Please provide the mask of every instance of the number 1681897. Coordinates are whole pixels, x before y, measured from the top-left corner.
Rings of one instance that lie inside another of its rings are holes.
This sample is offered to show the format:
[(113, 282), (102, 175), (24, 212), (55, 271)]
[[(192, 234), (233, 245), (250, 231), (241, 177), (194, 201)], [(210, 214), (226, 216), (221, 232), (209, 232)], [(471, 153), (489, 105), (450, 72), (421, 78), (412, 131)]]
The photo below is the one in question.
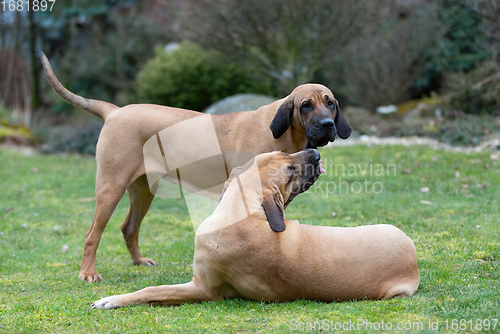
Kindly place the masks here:
[(2, 0), (0, 3), (0, 7), (4, 12), (9, 11), (13, 12), (16, 11), (20, 12), (25, 11), (35, 11), (33, 12), (42, 11), (51, 11), (56, 1), (57, 0)]

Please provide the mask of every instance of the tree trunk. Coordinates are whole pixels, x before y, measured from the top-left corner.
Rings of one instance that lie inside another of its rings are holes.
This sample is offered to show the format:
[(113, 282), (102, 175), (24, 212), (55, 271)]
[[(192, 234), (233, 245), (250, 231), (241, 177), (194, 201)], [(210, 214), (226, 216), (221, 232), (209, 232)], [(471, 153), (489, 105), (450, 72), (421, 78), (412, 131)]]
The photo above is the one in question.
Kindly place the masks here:
[(6, 48), (5, 47), (5, 30), (7, 30), (3, 27), (4, 23), (4, 12), (2, 11), (0, 11), (0, 49)]
[(40, 68), (36, 53), (37, 32), (33, 9), (28, 11), (29, 25), (29, 42), (31, 66), (31, 103), (31, 110), (37, 109), (40, 104), (40, 83), (39, 79), (40, 73)]
[(3, 95), (5, 101), (9, 101), (11, 90), (12, 80), (15, 61), (16, 55), (18, 49), (19, 43), (18, 44), (20, 26), (21, 24), (21, 12), (16, 12), (13, 35), (13, 41), (14, 45), (12, 48), (12, 52), (9, 57), (6, 72), (7, 73), (6, 77), (4, 90)]

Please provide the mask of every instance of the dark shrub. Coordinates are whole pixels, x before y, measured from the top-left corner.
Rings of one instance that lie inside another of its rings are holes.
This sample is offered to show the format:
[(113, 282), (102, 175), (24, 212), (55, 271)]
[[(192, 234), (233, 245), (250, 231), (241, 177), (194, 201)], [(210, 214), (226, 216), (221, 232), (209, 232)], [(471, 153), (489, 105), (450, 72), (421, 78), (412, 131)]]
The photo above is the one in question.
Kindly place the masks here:
[(218, 51), (205, 50), (193, 43), (182, 43), (173, 51), (166, 51), (160, 48), (156, 49), (156, 57), (148, 61), (137, 77), (137, 82), (141, 101), (170, 106), (196, 110), (201, 110), (212, 103), (225, 97), (239, 93), (264, 93), (266, 90), (264, 86), (248, 75), (237, 65), (226, 62), (223, 56)]
[(102, 122), (98, 121), (94, 121), (72, 133), (67, 135), (62, 138), (57, 140), (51, 144), (49, 146), (45, 151), (48, 153), (73, 152), (84, 154), (90, 154), (95, 155), (97, 142), (102, 126)]
[(500, 114), (500, 64), (493, 61), (486, 61), (476, 68), (466, 73), (462, 72), (454, 73), (449, 74), (446, 81), (446, 89), (450, 106), (454, 109), (458, 110), (462, 110), (467, 113), (474, 114)]

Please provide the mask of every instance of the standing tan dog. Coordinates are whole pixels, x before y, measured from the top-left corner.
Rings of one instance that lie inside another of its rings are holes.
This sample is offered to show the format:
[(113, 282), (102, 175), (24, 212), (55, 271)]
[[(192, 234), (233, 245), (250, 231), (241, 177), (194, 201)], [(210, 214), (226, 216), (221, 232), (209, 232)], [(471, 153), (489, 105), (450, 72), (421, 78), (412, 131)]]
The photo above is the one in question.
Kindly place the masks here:
[[(402, 231), (392, 225), (377, 225), (348, 228), (305, 225), (293, 220), (284, 220), (284, 209), (294, 196), (306, 190), (319, 176), (319, 152), (311, 149), (290, 155), (279, 152), (266, 153), (258, 156), (242, 168), (235, 169), (226, 183), (226, 190), (216, 211), (203, 222), (196, 234), (192, 282), (184, 284), (149, 287), (133, 293), (103, 298), (92, 305), (96, 308), (107, 309), (139, 304), (168, 305), (240, 297), (269, 302), (308, 299), (328, 302), (367, 299), (384, 299), (412, 296), (417, 289), (420, 280), (414, 243)], [(287, 225), (283, 233), (274, 233), (267, 225)]]
[[(92, 113), (105, 121), (97, 144), (96, 155), (97, 166), (96, 183), (96, 206), (92, 224), (86, 236), (83, 256), (79, 278), (91, 282), (103, 280), (97, 272), (95, 264), (96, 251), (102, 234), (117, 204), (127, 190), (130, 201), (128, 213), (121, 227), (127, 247), (135, 265), (155, 265), (154, 261), (141, 255), (138, 244), (140, 224), (147, 212), (154, 197), (149, 185), (145, 166), (144, 145), (152, 138), (165, 129), (202, 115), (198, 112), (155, 105), (130, 105), (120, 108), (110, 103), (83, 98), (70, 92), (64, 88), (55, 76), (48, 60), (44, 54), (39, 53), (48, 82), (61, 98)], [(294, 153), (306, 148), (316, 148), (334, 140), (336, 135), (343, 139), (349, 138), (351, 128), (342, 115), (337, 101), (329, 89), (319, 84), (307, 84), (298, 87), (288, 96), (273, 103), (262, 107), (255, 111), (237, 112), (219, 116), (210, 116), (220, 147), (220, 151), (225, 155), (229, 152), (245, 152), (252, 157), (262, 153), (278, 150), (290, 153)], [(165, 177), (193, 189), (210, 188), (204, 184), (218, 178), (220, 170), (203, 165), (192, 170), (188, 179), (179, 177), (178, 169)], [(191, 143), (176, 152), (177, 157), (189, 161), (194, 160), (189, 145), (196, 147), (201, 151), (213, 149), (212, 145), (199, 140)], [(222, 184), (227, 178), (227, 172), (249, 160), (235, 159), (225, 157), (223, 168), (226, 172)], [(184, 133), (190, 131), (202, 138), (208, 130), (202, 127), (193, 129), (182, 129)], [(210, 197), (217, 198), (222, 189), (215, 187), (207, 192)], [(168, 148), (168, 143), (163, 142), (160, 148), (162, 157)]]

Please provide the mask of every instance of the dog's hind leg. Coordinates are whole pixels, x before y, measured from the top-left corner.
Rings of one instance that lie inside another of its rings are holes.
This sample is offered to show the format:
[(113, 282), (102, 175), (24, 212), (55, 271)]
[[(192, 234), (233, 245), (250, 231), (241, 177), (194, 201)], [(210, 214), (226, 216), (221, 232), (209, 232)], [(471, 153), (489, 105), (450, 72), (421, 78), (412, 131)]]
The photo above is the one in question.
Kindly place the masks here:
[(151, 266), (157, 264), (151, 259), (142, 257), (138, 245), (140, 225), (149, 208), (154, 197), (151, 193), (148, 183), (146, 175), (142, 175), (137, 179), (126, 189), (130, 200), (129, 210), (121, 228), (126, 244), (135, 265), (144, 265)]
[(385, 293), (382, 299), (384, 299), (403, 298), (412, 296), (415, 292), (417, 290), (418, 284), (407, 282), (409, 283), (401, 283), (394, 286), (387, 291)]
[(96, 205), (92, 224), (86, 235), (84, 247), (84, 251), (79, 278), (90, 282), (102, 281), (102, 277), (97, 273), (95, 264), (96, 252), (103, 232), (112, 214), (125, 191), (127, 185), (113, 179), (100, 177), (98, 172), (96, 179)]

